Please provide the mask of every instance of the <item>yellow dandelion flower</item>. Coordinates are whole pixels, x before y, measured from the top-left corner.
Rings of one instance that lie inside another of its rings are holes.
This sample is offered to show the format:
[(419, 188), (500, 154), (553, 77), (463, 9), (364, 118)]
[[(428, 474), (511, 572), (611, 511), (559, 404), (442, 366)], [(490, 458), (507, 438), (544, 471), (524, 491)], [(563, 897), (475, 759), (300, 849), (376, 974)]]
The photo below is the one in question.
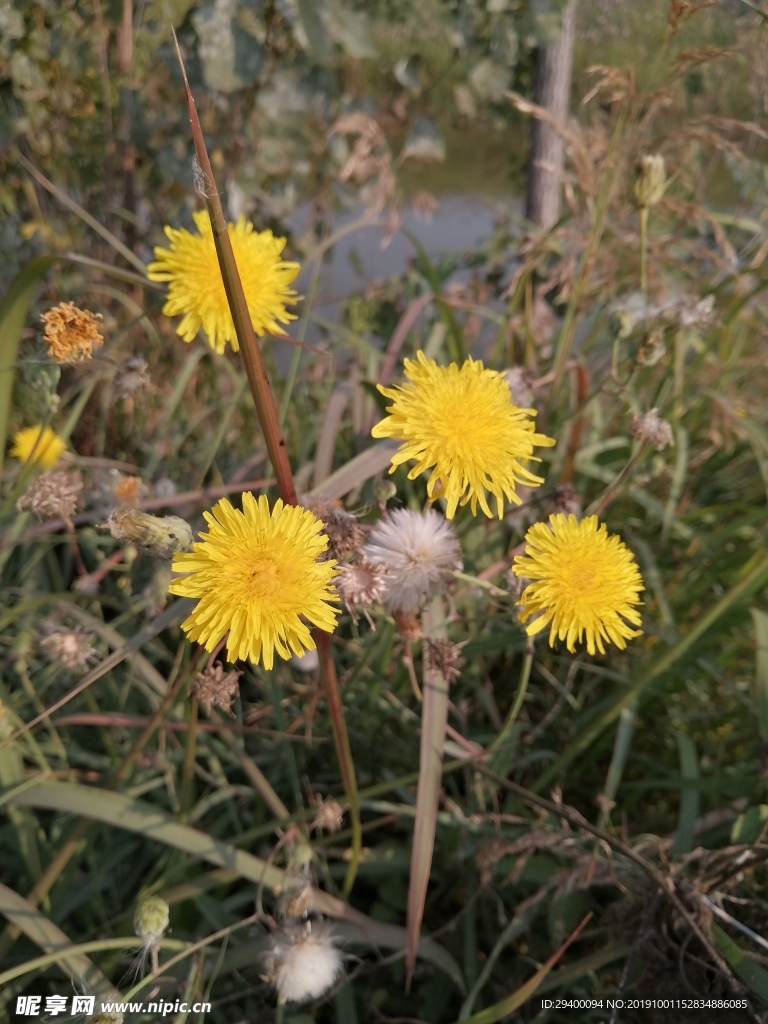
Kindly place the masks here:
[(305, 619), (326, 631), (334, 631), (339, 610), (330, 604), (339, 600), (330, 583), (338, 573), (335, 560), (317, 561), (329, 542), (322, 532), (323, 524), (309, 510), (277, 501), (271, 512), (265, 495), (257, 499), (249, 492), (242, 494), (242, 511), (236, 510), (225, 497), (204, 515), (210, 529), (190, 552), (175, 555), (172, 569), (187, 576), (170, 584), (170, 593), (199, 599), (197, 605), (182, 625), (190, 640), (202, 643), (210, 652), (227, 632), (227, 660), (248, 659), (272, 669), (275, 651), (285, 659), (316, 647)]
[[(148, 279), (168, 283), (168, 296), (162, 312), (168, 316), (184, 315), (176, 332), (187, 342), (192, 341), (202, 327), (206, 333), (211, 347), (222, 354), (228, 342), (236, 352), (239, 346), (217, 257), (210, 218), (206, 210), (192, 214), (199, 233), (195, 235), (184, 229), (164, 228), (171, 244), (170, 249), (157, 247), (154, 251), (156, 260), (148, 266)], [(271, 231), (255, 232), (253, 225), (241, 216), (237, 223), (228, 225), (228, 231), (254, 330), (258, 334), (281, 331), (280, 325), (297, 318), (284, 307), (296, 302), (296, 293), (290, 286), (299, 272), (299, 264), (280, 259), (286, 240), (274, 237)]]
[(91, 358), (93, 347), (99, 347), (105, 342), (99, 328), (103, 316), (81, 309), (72, 302), (64, 302), (53, 307), (40, 317), (45, 327), (44, 339), (48, 349), (49, 357), (60, 363), (82, 361)]
[(26, 463), (31, 459), (46, 469), (53, 467), (67, 448), (66, 442), (47, 426), (35, 425), (18, 431), (13, 438), (13, 446), (10, 451), (11, 456), (17, 458)]
[(642, 620), (635, 606), (642, 604), (638, 596), (645, 588), (633, 554), (616, 535), (608, 535), (606, 525), (598, 526), (597, 516), (591, 516), (579, 522), (575, 516), (558, 513), (549, 516), (549, 524), (535, 523), (526, 534), (526, 554), (515, 557), (512, 571), (519, 577), (532, 580), (522, 593), (520, 615), (523, 622), (538, 615), (527, 627), (527, 633), (532, 636), (551, 622), (549, 642), (552, 647), (555, 637), (566, 641), (567, 649), (574, 654), (576, 641), (582, 642), (585, 633), (588, 654), (605, 653), (603, 640), (612, 642), (621, 649), (626, 648), (626, 640), (641, 635), (642, 630), (629, 628), (628, 622), (638, 627)]
[(503, 496), (518, 505), (522, 504), (515, 485), (537, 486), (544, 481), (524, 467), (529, 460), (540, 461), (533, 453), (534, 446), (552, 446), (556, 441), (534, 431), (535, 410), (519, 408), (513, 402), (508, 384), (501, 373), (484, 368), (482, 362), (468, 358), (460, 369), (455, 363), (443, 368), (419, 351), (416, 360), (404, 359), (404, 372), (410, 383), (392, 388), (378, 387), (379, 391), (395, 403), (386, 409), (390, 415), (373, 427), (372, 436), (395, 438), (404, 442), (392, 459), (391, 473), (401, 463), (417, 460), (408, 475), (413, 480), (428, 468), (432, 471), (426, 486), (430, 499), (445, 496), (447, 503), (446, 517), (453, 518), (458, 505), (470, 503), (473, 516), (479, 504), (486, 516), (493, 517), (485, 492), (495, 496), (499, 519), (503, 514)]

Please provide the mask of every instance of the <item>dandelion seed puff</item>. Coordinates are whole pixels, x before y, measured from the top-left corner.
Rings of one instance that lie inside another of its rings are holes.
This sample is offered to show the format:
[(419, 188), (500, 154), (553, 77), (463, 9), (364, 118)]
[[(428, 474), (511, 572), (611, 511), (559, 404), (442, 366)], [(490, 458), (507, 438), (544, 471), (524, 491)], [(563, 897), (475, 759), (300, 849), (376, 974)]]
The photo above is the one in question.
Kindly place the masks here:
[(331, 933), (321, 925), (307, 921), (306, 927), (285, 929), (274, 936), (272, 950), (267, 959), (267, 978), (275, 986), (281, 1003), (299, 1003), (320, 997), (330, 989), (342, 973), (342, 956)]
[(462, 567), (461, 550), (450, 523), (433, 509), (422, 513), (406, 509), (397, 509), (375, 526), (362, 552), (364, 559), (370, 566), (384, 570), (386, 587), (384, 603), (392, 612), (413, 613), (417, 611), (423, 599), (441, 591), (450, 572)]

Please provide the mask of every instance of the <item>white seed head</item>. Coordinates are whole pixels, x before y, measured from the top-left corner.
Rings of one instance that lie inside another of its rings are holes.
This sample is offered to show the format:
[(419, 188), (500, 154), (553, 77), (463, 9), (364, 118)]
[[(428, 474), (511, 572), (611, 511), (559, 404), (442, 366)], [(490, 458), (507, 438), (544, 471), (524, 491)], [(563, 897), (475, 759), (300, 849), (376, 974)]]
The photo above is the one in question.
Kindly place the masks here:
[(659, 417), (656, 409), (653, 408), (644, 413), (633, 413), (630, 429), (632, 436), (638, 440), (652, 444), (658, 452), (674, 444), (674, 434), (670, 423)]
[(443, 588), (447, 574), (463, 566), (460, 545), (449, 522), (434, 510), (430, 509), (423, 513), (405, 509), (396, 509), (375, 526), (362, 552), (364, 558), (371, 566), (383, 568), (387, 573), (384, 603), (393, 612), (415, 613), (423, 599), (438, 592)]
[(309, 921), (303, 927), (289, 927), (275, 934), (272, 949), (267, 958), (267, 978), (275, 986), (281, 1003), (298, 1003), (318, 998), (331, 988), (342, 972), (342, 956), (330, 932), (320, 924)]

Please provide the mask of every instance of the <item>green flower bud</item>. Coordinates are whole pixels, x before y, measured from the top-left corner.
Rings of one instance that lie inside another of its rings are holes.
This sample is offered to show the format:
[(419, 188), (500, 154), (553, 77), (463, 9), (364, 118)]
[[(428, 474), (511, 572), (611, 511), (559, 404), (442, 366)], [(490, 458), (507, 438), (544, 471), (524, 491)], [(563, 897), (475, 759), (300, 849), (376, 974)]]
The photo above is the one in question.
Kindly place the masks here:
[(137, 936), (150, 945), (157, 943), (169, 925), (169, 906), (159, 895), (145, 897), (139, 900), (134, 917), (134, 930)]
[(113, 537), (147, 548), (160, 557), (170, 558), (178, 552), (191, 550), (193, 537), (190, 526), (182, 519), (175, 516), (158, 517), (133, 509), (115, 509), (111, 513), (107, 524)]

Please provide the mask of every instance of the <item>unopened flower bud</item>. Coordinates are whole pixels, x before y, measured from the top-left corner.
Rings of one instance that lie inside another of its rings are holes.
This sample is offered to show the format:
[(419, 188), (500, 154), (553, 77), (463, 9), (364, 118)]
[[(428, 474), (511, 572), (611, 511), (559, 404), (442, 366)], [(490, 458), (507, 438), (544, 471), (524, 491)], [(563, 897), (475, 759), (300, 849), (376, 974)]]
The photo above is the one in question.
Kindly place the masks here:
[(664, 338), (664, 332), (662, 328), (657, 328), (648, 332), (648, 333), (638, 349), (637, 358), (638, 364), (651, 367), (656, 365), (666, 354), (666, 346)]
[(636, 202), (641, 209), (646, 209), (657, 204), (662, 199), (666, 186), (666, 172), (664, 158), (659, 154), (643, 155), (637, 162), (633, 189)]
[(134, 921), (134, 933), (147, 944), (154, 945), (158, 942), (168, 927), (170, 918), (169, 907), (166, 901), (157, 895), (151, 895), (140, 899), (135, 912)]
[(116, 509), (110, 514), (107, 525), (113, 537), (120, 540), (127, 540), (132, 543), (149, 549), (158, 556), (170, 558), (173, 554), (191, 549), (193, 542), (192, 532), (187, 522), (177, 516), (158, 517), (133, 509)]

